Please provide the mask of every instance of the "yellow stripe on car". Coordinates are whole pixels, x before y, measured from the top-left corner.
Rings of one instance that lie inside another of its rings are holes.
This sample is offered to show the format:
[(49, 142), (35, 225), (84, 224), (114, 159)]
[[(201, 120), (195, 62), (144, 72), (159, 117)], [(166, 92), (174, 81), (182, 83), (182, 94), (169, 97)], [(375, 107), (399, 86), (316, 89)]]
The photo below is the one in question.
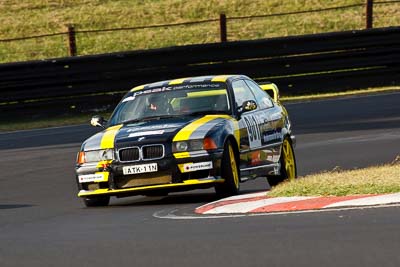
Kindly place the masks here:
[[(209, 122), (213, 120), (221, 118), (226, 119), (231, 121), (233, 125), (234, 135), (235, 138), (238, 144), (239, 147), (240, 145), (240, 138), (239, 125), (237, 120), (228, 115), (207, 115), (187, 125), (178, 132), (173, 139), (173, 142), (181, 141), (185, 141), (189, 140), (191, 136), (195, 133), (197, 129)], [(174, 153), (174, 157), (177, 158), (187, 158), (191, 157), (190, 153), (188, 152), (177, 152), (179, 153)]]
[(173, 139), (174, 142), (179, 141), (183, 141), (188, 140), (191, 134), (201, 126), (210, 121), (215, 119), (219, 117), (220, 116), (207, 115), (189, 124), (183, 128), (177, 133)]
[(110, 127), (105, 131), (105, 132), (101, 140), (100, 147), (102, 149), (114, 148), (114, 143), (115, 137), (122, 125), (118, 125)]
[(210, 81), (215, 82), (226, 82), (226, 80), (232, 75), (219, 75), (217, 76), (216, 76)]
[(186, 158), (191, 157), (190, 153), (188, 152), (177, 152), (179, 153), (174, 153), (174, 157), (177, 158)]
[(213, 96), (218, 95), (226, 95), (226, 93), (227, 93), (225, 89), (220, 89), (222, 90), (214, 90), (204, 91), (192, 92), (188, 92), (187, 95), (188, 98), (195, 97)]
[(181, 79), (176, 79), (169, 82), (169, 85), (174, 85), (181, 84), (186, 80), (190, 78), (179, 78)]
[(133, 92), (138, 91), (144, 89), (145, 85), (139, 85), (141, 86), (137, 86), (132, 89), (131, 88), (131, 92)]

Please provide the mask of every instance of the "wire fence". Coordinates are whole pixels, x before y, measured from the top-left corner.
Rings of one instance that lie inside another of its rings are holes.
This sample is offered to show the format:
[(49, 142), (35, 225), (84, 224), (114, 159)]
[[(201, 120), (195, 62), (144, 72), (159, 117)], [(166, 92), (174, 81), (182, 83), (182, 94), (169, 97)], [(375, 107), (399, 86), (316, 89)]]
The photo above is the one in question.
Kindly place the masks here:
[[(322, 22), (318, 25), (310, 26), (310, 20), (305, 20), (299, 24), (296, 15), (317, 15), (323, 12), (339, 12), (337, 21), (331, 23), (341, 24), (340, 30), (347, 30), (367, 28), (372, 28), (374, 24), (374, 19), (379, 18), (374, 12), (382, 5), (391, 5), (400, 3), (400, 0), (381, 1), (365, 0), (365, 3), (340, 6), (325, 8), (268, 14), (245, 16), (236, 16), (228, 17), (224, 14), (220, 14), (219, 18), (168, 24), (159, 24), (140, 26), (99, 29), (79, 29), (72, 25), (66, 25), (66, 31), (61, 32), (4, 39), (0, 39), (0, 49), (6, 51), (10, 43), (19, 42), (26, 42), (4, 54), (25, 53), (25, 59), (32, 59), (70, 55), (75, 56), (81, 54), (88, 54), (114, 52), (115, 43), (119, 43), (118, 50), (132, 50), (144, 48), (157, 48), (153, 46), (147, 47), (140, 46), (144, 43), (156, 44), (161, 43), (165, 46), (169, 46), (196, 43), (222, 42), (246, 39), (254, 39), (296, 34), (299, 30), (295, 27), (288, 30), (284, 24), (274, 26), (274, 28), (281, 29), (272, 33), (266, 30), (279, 22), (268, 19), (279, 17), (287, 17), (283, 22), (295, 24), (300, 27), (314, 29), (310, 32), (303, 30), (299, 32), (303, 33), (314, 33), (329, 28)], [(355, 10), (361, 15), (363, 23), (355, 24), (347, 23), (345, 18), (339, 16), (349, 10)], [(153, 31), (136, 38), (131, 32), (147, 30)], [(49, 42), (53, 45), (42, 46), (40, 51), (34, 50), (38, 42)], [(130, 32), (117, 37), (110, 38), (104, 35), (117, 33), (118, 32)], [(175, 34), (180, 33), (179, 38), (174, 38), (166, 42), (166, 36)], [(0, 63), (8, 60), (0, 55)], [(245, 22), (250, 20), (255, 22), (251, 24)], [(313, 23), (318, 24), (317, 16)], [(189, 32), (186, 27), (192, 27)], [(183, 30), (176, 31), (176, 27)]]

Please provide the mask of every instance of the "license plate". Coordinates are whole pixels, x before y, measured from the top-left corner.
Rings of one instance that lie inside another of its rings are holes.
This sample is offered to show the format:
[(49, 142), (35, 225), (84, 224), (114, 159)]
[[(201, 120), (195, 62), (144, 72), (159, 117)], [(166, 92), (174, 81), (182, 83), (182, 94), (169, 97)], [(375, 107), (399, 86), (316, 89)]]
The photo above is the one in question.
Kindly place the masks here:
[(126, 175), (138, 174), (142, 173), (157, 172), (158, 170), (158, 168), (157, 163), (152, 163), (150, 164), (144, 164), (140, 165), (128, 166), (123, 167), (123, 174)]

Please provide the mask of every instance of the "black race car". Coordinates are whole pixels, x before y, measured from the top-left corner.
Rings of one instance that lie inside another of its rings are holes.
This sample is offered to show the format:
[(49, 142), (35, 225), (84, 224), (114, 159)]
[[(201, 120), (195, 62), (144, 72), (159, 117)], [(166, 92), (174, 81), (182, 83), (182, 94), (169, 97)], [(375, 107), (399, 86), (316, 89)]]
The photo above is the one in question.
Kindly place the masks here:
[(114, 111), (108, 122), (98, 115), (92, 118), (91, 124), (105, 129), (88, 139), (82, 145), (77, 157), (76, 176), (79, 189), (78, 197), (82, 197), (86, 206), (108, 206), (110, 196), (121, 197), (135, 195), (165, 195), (172, 192), (194, 189), (214, 187), (218, 195), (222, 197), (238, 194), (241, 182), (259, 177), (267, 177), (270, 184), (274, 185), (287, 178), (292, 179), (296, 178), (296, 163), (293, 149), (295, 139), (291, 132), (291, 125), (285, 108), (280, 104), (278, 90), (274, 84), (266, 84), (261, 87), (247, 76), (239, 75), (220, 75), (185, 78), (159, 82), (135, 87), (125, 95)]

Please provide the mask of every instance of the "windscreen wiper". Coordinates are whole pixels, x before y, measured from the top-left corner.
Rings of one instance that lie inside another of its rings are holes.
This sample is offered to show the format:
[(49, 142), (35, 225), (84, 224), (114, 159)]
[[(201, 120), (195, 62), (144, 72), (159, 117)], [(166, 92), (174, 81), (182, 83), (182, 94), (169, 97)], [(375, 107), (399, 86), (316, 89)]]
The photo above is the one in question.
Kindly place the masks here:
[(130, 120), (128, 120), (121, 123), (125, 124), (134, 123), (143, 121), (156, 120), (167, 118), (171, 118), (178, 117), (181, 115), (158, 115), (156, 116), (152, 116), (146, 117)]
[(198, 111), (185, 114), (182, 115), (189, 116), (203, 115), (214, 114), (229, 114), (227, 115), (231, 114), (227, 111), (223, 110), (208, 110), (204, 111)]

